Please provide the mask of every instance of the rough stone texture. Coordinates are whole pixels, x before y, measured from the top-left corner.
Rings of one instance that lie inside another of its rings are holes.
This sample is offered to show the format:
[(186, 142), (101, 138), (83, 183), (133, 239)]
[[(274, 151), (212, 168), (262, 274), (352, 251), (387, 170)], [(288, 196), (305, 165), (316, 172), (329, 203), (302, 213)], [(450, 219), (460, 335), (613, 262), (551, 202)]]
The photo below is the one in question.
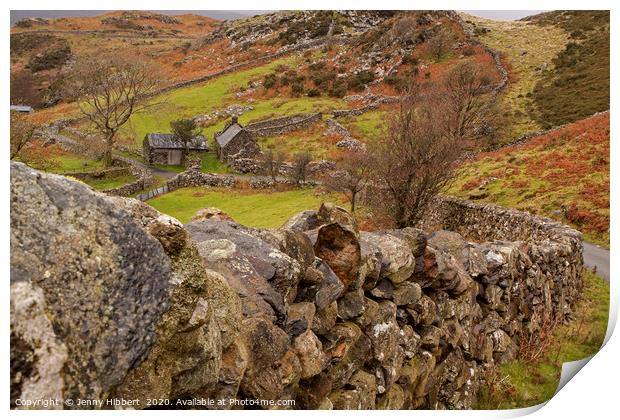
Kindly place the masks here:
[[(216, 377), (223, 344), (235, 336), (240, 311), (237, 298), (219, 275), (207, 271), (198, 261), (195, 246), (179, 223), (134, 200), (107, 197), (80, 183), (58, 176), (39, 173), (22, 164), (11, 163), (11, 321), (12, 359), (16, 370), (12, 374), (11, 398), (102, 398), (118, 396), (174, 398), (180, 390), (205, 385)], [(190, 377), (184, 373), (189, 370), (201, 371), (203, 376)], [(155, 371), (153, 367), (159, 363), (167, 368)]]
[(323, 115), (320, 113), (315, 113), (313, 114), (300, 114), (275, 118), (252, 123), (246, 125), (245, 129), (253, 135), (257, 137), (262, 137), (278, 135), (291, 131), (307, 127), (321, 120)]
[[(360, 234), (350, 214), (330, 204), (292, 217), (282, 228), (273, 230), (248, 228), (205, 212), (186, 226), (135, 200), (106, 197), (77, 182), (33, 171), (21, 164), (12, 164), (11, 398), (74, 397), (170, 398), (224, 398), (295, 399), (297, 409), (470, 409), (489, 369), (514, 359), (521, 339), (536, 340), (544, 322), (567, 320), (581, 288), (581, 239), (577, 231), (518, 212), (462, 203), (443, 207), (441, 214), (458, 218), (465, 226), (445, 217), (442, 224), (461, 233), (442, 231), (428, 235), (414, 228)], [(468, 242), (475, 235), (488, 241), (478, 244)], [(235, 408), (226, 404), (212, 408)]]

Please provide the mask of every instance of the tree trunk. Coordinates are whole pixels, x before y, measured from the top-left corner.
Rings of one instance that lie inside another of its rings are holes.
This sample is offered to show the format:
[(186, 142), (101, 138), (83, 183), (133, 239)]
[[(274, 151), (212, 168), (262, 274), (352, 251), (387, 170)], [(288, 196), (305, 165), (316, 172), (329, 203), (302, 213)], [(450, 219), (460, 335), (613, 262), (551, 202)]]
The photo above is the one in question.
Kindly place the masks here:
[(351, 213), (353, 213), (355, 212), (355, 208), (357, 192), (356, 191), (352, 191), (351, 196)]
[(114, 137), (115, 133), (113, 132), (109, 133), (106, 139), (106, 147), (104, 153), (103, 159), (104, 163), (105, 166), (108, 167), (112, 166), (112, 153), (114, 142)]

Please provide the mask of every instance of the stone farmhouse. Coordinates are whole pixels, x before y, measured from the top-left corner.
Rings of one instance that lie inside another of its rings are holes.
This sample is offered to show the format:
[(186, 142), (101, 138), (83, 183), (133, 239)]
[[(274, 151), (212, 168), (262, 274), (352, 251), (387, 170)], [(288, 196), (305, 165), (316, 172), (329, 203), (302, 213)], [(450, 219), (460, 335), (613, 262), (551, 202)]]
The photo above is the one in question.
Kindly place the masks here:
[[(180, 165), (183, 161), (185, 150), (185, 145), (180, 141), (175, 138), (174, 134), (166, 133), (149, 133), (144, 137), (143, 144), (143, 152), (145, 160), (150, 164), (157, 164)], [(208, 142), (204, 136), (196, 136), (189, 145), (189, 151), (208, 151)]]
[(223, 130), (215, 134), (215, 143), (217, 155), (220, 161), (227, 162), (231, 158), (235, 159), (244, 158), (251, 158), (260, 153), (260, 148), (256, 142), (253, 134), (238, 123), (237, 117), (232, 117), (231, 121), (226, 124)]

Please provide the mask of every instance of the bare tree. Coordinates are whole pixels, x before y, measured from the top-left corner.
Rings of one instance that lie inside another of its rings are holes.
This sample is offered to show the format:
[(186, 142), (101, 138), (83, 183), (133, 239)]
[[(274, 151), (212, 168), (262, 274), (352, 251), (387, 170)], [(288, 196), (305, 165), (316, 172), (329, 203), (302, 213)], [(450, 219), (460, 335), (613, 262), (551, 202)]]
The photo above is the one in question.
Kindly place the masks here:
[(151, 67), (141, 61), (116, 57), (93, 57), (80, 60), (76, 65), (71, 87), (79, 99), (78, 103), (81, 111), (85, 116), (105, 138), (104, 162), (109, 166), (112, 162), (112, 152), (116, 139), (116, 134), (132, 115), (141, 112), (154, 105), (154, 101), (149, 100), (149, 94), (153, 93), (158, 83), (157, 72)]
[(312, 158), (310, 152), (305, 151), (295, 155), (293, 165), (293, 174), (292, 174), (294, 182), (298, 185), (306, 181), (307, 173), (307, 168)]
[(432, 36), (428, 41), (428, 51), (431, 56), (437, 60), (442, 59), (453, 47), (455, 42), (455, 38), (452, 32), (448, 29), (441, 27)]
[(454, 138), (459, 138), (465, 141), (477, 140), (483, 136), (489, 135), (489, 128), (493, 122), (493, 118), (496, 113), (494, 107), (494, 102), (489, 94), (492, 88), (491, 78), (487, 67), (470, 62), (463, 62), (450, 67), (443, 77), (441, 94), (444, 99), (444, 112), (450, 113), (446, 119), (450, 133)]
[(455, 162), (461, 152), (461, 141), (453, 137), (449, 129), (452, 125), (451, 116), (444, 111), (445, 105), (440, 90), (435, 84), (416, 87), (403, 96), (398, 110), (389, 121), (389, 128), (384, 141), (378, 143), (374, 148), (369, 197), (371, 206), (388, 215), (396, 226), (400, 228), (414, 225), (419, 221), (431, 200), (453, 180)]
[(346, 194), (349, 200), (351, 212), (355, 212), (358, 196), (365, 187), (368, 180), (371, 166), (369, 156), (365, 150), (353, 150), (344, 153), (337, 159), (336, 170), (328, 174), (324, 178), (324, 186), (329, 190)]
[(25, 117), (15, 112), (11, 112), (10, 119), (10, 159), (16, 158), (27, 144), (31, 142), (36, 126)]
[(264, 174), (271, 177), (275, 183), (277, 177), (280, 173), (282, 164), (284, 160), (284, 155), (280, 152), (274, 152), (273, 149), (266, 149), (262, 156), (262, 170)]

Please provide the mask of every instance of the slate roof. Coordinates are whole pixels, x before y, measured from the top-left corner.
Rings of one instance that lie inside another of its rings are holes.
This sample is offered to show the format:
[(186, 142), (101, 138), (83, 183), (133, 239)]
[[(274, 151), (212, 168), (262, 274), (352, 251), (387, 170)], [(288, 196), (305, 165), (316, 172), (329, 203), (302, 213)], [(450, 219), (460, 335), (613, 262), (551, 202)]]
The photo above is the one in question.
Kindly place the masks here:
[(33, 110), (34, 109), (30, 106), (24, 105), (10, 105), (10, 111), (23, 112), (32, 112)]
[(217, 142), (220, 147), (224, 147), (242, 131), (243, 129), (239, 124), (233, 123), (224, 131), (215, 137)]
[[(169, 133), (150, 133), (146, 135), (149, 146), (156, 149), (183, 149), (185, 148), (182, 142), (176, 140), (174, 135)], [(195, 137), (189, 145), (189, 150), (208, 150), (208, 144), (205, 138), (201, 135)]]

